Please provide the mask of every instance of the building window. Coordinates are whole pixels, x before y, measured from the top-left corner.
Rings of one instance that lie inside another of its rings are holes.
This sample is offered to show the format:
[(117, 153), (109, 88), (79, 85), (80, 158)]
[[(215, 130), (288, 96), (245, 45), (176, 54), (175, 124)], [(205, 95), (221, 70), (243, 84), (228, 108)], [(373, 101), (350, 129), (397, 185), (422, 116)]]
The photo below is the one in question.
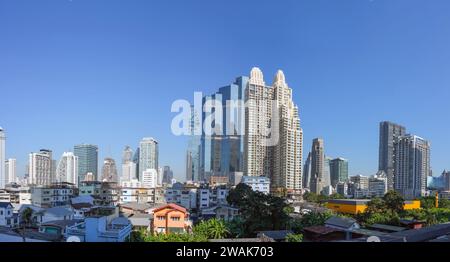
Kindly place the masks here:
[(165, 217), (163, 216), (157, 216), (157, 219), (161, 221), (165, 220)]
[(171, 220), (174, 221), (180, 221), (180, 217), (171, 217)]

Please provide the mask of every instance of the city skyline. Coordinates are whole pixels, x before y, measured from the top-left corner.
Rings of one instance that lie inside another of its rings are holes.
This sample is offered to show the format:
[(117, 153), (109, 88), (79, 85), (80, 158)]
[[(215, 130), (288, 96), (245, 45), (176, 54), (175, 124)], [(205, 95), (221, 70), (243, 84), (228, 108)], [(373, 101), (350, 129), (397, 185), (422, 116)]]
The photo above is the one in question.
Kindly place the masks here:
[[(441, 1), (425, 6), (434, 14), (434, 18), (422, 12), (423, 6), (417, 1), (397, 1), (388, 5), (382, 1), (351, 1), (337, 5), (328, 0), (326, 6), (304, 1), (288, 1), (280, 5), (285, 14), (276, 22), (259, 21), (257, 25), (248, 18), (239, 18), (219, 34), (204, 38), (227, 21), (227, 15), (220, 14), (209, 26), (203, 25), (217, 7), (202, 1), (189, 4), (190, 15), (181, 12), (186, 6), (180, 1), (174, 9), (174, 15), (181, 15), (180, 19), (192, 19), (197, 11), (207, 13), (176, 30), (179, 23), (169, 24), (169, 29), (176, 33), (188, 30), (183, 35), (191, 48), (180, 48), (178, 37), (170, 36), (170, 47), (165, 48), (150, 35), (164, 36), (164, 32), (151, 26), (159, 19), (166, 23), (170, 19), (147, 17), (142, 10), (167, 9), (169, 4), (149, 4), (142, 2), (127, 6), (119, 5), (113, 1), (109, 4), (94, 3), (90, 4), (75, 1), (68, 3), (46, 2), (24, 5), (8, 2), (1, 3), (0, 24), (11, 24), (10, 28), (0, 27), (0, 31), (7, 41), (0, 42), (0, 70), (6, 73), (0, 76), (0, 85), (7, 99), (0, 114), (0, 126), (4, 127), (7, 138), (5, 158), (17, 158), (17, 176), (23, 176), (29, 153), (44, 148), (51, 149), (55, 160), (75, 145), (86, 143), (99, 145), (99, 160), (109, 156), (120, 164), (123, 147), (129, 144), (134, 151), (142, 137), (152, 136), (159, 142), (159, 166), (171, 166), (176, 180), (184, 180), (187, 137), (174, 137), (170, 131), (170, 122), (174, 115), (170, 110), (170, 104), (177, 99), (192, 100), (194, 91), (201, 91), (207, 96), (239, 76), (246, 75), (254, 65), (269, 73), (281, 69), (288, 75), (288, 85), (293, 88), (293, 102), (299, 106), (304, 136), (304, 148), (309, 150), (313, 138), (322, 137), (326, 143), (325, 154), (349, 159), (349, 175), (374, 175), (378, 170), (378, 123), (387, 120), (403, 125), (413, 134), (418, 134), (431, 143), (431, 166), (436, 176), (449, 167), (448, 156), (450, 125), (445, 122), (445, 106), (450, 80), (443, 70), (449, 66), (444, 60), (449, 54), (446, 46), (450, 46), (448, 30), (450, 22), (444, 11), (450, 7), (448, 3)], [(266, 36), (278, 31), (280, 43), (253, 44), (252, 37), (256, 34)], [(258, 7), (248, 3), (241, 3), (243, 10), (250, 7), (268, 16), (274, 1), (264, 1)], [(402, 22), (396, 15), (405, 4), (412, 10)], [(319, 20), (306, 13), (311, 10), (320, 10), (324, 16), (330, 15), (329, 19)], [(36, 42), (35, 51), (26, 48), (20, 43), (32, 39)], [(225, 14), (232, 11), (241, 12), (230, 5), (219, 4)], [(91, 57), (93, 66), (81, 61), (76, 56)], [(228, 38), (243, 44), (238, 46), (230, 40), (218, 46), (213, 44)], [(119, 36), (135, 40), (133, 45), (119, 41)], [(110, 14), (101, 13), (101, 19), (95, 16), (101, 8), (107, 8)], [(359, 12), (360, 16), (344, 19), (345, 15)], [(124, 16), (119, 25), (114, 14)], [(76, 23), (85, 14), (88, 19), (80, 24)], [(251, 37), (241, 32), (253, 29)], [(217, 57), (217, 61), (208, 60), (211, 53)], [(315, 104), (318, 99), (324, 104), (319, 109)], [(50, 8), (55, 14), (43, 18), (50, 12), (44, 8)], [(414, 19), (414, 15), (424, 16), (429, 19)], [(135, 18), (125, 15), (126, 11), (135, 14)], [(326, 45), (327, 41), (333, 41), (333, 47)], [(130, 51), (135, 44), (138, 51)], [(192, 62), (198, 55), (200, 62)], [(59, 20), (62, 25), (51, 25)], [(68, 37), (66, 30), (75, 36)], [(151, 50), (161, 51), (161, 56)], [(22, 19), (22, 25), (14, 22)], [(34, 13), (33, 8), (43, 11)], [(128, 28), (137, 27), (127, 33)], [(308, 156), (305, 150), (303, 160)], [(41, 61), (43, 55), (47, 60)]]

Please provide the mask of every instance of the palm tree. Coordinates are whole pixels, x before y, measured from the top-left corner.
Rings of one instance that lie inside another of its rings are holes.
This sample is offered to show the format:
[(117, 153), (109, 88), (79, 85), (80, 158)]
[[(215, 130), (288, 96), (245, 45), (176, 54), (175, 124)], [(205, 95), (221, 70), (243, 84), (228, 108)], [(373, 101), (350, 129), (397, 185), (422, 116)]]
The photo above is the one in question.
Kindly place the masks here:
[(226, 237), (229, 232), (228, 229), (223, 220), (212, 219), (208, 221), (207, 220), (208, 226), (208, 235), (213, 238), (216, 239), (221, 239), (225, 237)]
[(24, 209), (21, 214), (22, 222), (22, 232), (23, 242), (27, 242), (26, 241), (25, 235), (26, 227), (28, 227), (31, 225), (32, 221), (33, 210), (30, 208), (28, 207)]

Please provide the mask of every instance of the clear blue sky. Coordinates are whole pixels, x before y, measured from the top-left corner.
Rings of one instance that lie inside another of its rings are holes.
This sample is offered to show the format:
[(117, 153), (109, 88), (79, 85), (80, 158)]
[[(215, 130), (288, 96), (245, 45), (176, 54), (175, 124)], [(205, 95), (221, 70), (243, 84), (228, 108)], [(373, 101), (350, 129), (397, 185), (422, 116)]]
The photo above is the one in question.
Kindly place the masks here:
[(73, 144), (84, 143), (99, 144), (101, 159), (110, 154), (119, 162), (123, 146), (128, 145), (136, 148), (141, 137), (154, 136), (160, 143), (160, 165), (172, 165), (177, 178), (184, 178), (185, 138), (172, 136), (169, 126), (174, 115), (169, 110), (175, 99), (193, 99), (193, 91), (213, 92), (232, 81), (236, 76), (247, 75), (253, 66), (260, 66), (270, 84), (277, 69), (283, 69), (299, 106), (305, 137), (304, 151), (307, 156), (313, 137), (324, 137), (327, 155), (350, 159), (350, 174), (374, 175), (378, 165), (378, 123), (385, 119), (405, 125), (410, 132), (428, 139), (432, 144), (432, 166), (435, 174), (450, 168), (450, 116), (450, 1), (446, 0), (252, 0), (192, 0), (128, 1), (102, 0), (62, 0), (44, 1), (0, 0), (0, 125), (7, 130), (7, 156), (18, 158), (19, 171), (23, 174), (29, 152), (45, 148), (53, 149), (57, 160), (64, 150), (73, 150)]

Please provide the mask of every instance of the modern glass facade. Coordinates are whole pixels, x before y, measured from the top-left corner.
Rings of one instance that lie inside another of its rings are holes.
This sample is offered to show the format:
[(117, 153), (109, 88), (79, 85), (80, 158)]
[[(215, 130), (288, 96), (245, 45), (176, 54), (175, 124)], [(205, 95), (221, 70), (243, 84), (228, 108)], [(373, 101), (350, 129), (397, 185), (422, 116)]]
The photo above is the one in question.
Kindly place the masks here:
[(214, 100), (221, 105), (221, 115), (222, 119), (214, 119), (216, 109), (213, 107), (210, 113), (202, 112), (202, 123), (205, 123), (206, 119), (212, 117), (212, 121), (211, 128), (216, 131), (208, 134), (203, 130), (200, 143), (200, 169), (199, 180), (207, 180), (212, 175), (228, 176), (232, 172), (243, 172), (243, 161), (244, 141), (243, 137), (244, 131), (245, 111), (243, 106), (245, 98), (245, 91), (248, 81), (248, 77), (242, 76), (237, 78), (233, 84), (220, 88), (218, 92), (208, 96), (203, 97), (202, 103), (203, 107), (207, 101)]
[(147, 170), (147, 169), (151, 169), (158, 170), (158, 142), (154, 139), (150, 137), (151, 138), (143, 138), (141, 142), (140, 141), (139, 154), (139, 181), (143, 182), (142, 181), (143, 177), (143, 172)]
[(348, 160), (341, 158), (338, 158), (330, 160), (330, 168), (331, 184), (334, 188), (339, 182), (343, 182), (347, 181), (348, 177)]
[(78, 157), (78, 184), (85, 180), (86, 173), (92, 173), (95, 181), (98, 181), (98, 146), (94, 145), (86, 144), (82, 144), (74, 146), (74, 155)]

